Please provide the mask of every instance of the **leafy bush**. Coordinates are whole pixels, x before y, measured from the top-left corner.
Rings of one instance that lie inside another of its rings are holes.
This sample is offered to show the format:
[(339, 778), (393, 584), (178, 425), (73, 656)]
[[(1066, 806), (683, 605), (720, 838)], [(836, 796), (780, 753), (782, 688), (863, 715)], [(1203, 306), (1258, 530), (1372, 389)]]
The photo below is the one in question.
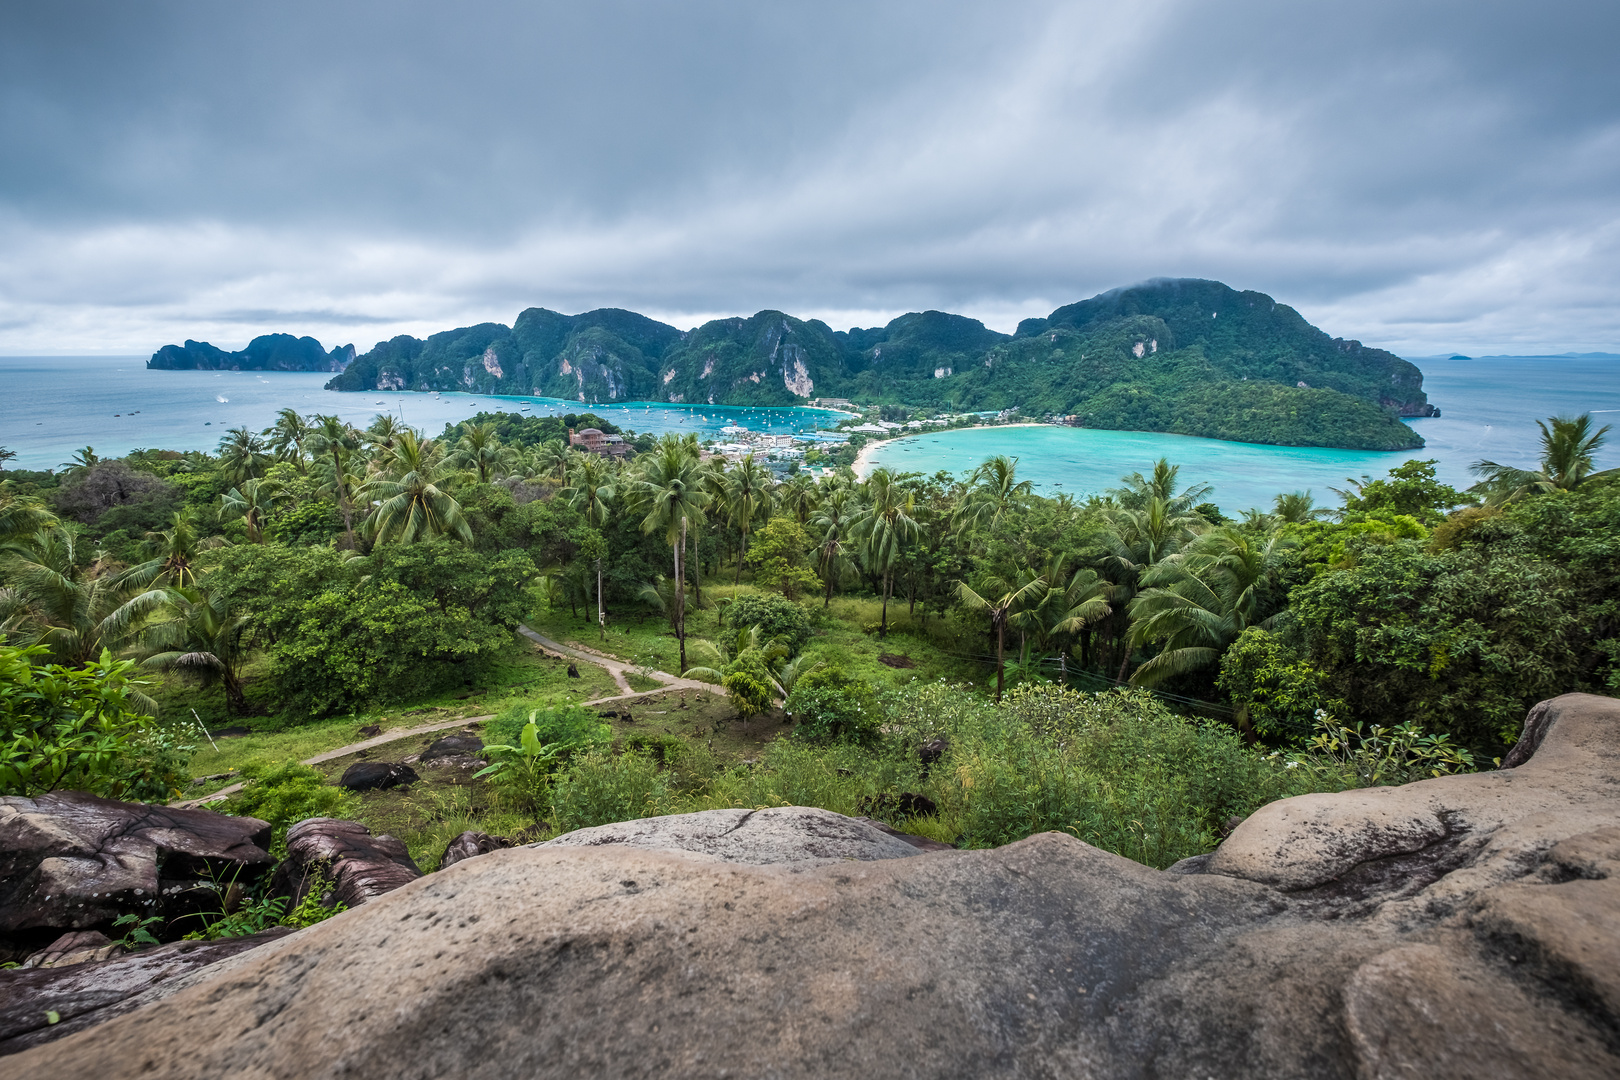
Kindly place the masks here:
[(1274, 745), (1303, 745), (1311, 736), (1319, 710), (1339, 711), (1339, 703), (1331, 701), (1325, 690), (1325, 676), (1285, 647), (1276, 637), (1259, 627), (1247, 628), (1222, 656), (1216, 685), (1228, 694), (1237, 710), (1240, 728), (1245, 725)]
[(285, 762), (277, 766), (249, 765), (241, 770), (246, 780), (243, 790), (226, 801), (228, 813), (258, 818), (267, 822), (275, 829), (275, 843), (282, 841), (289, 826), (306, 818), (340, 816), (347, 802), (347, 793), (341, 788), (327, 785), (320, 773), (311, 767), (297, 762)]
[(750, 672), (738, 670), (724, 676), (723, 684), (727, 691), (730, 700), (744, 718), (768, 711), (773, 701), (773, 688)]
[(485, 725), (486, 743), (519, 746), (524, 726), (533, 721), (537, 737), (542, 745), (561, 747), (564, 752), (605, 745), (612, 741), (612, 728), (591, 709), (577, 705), (550, 707), (519, 704), (508, 707)]
[[(134, 663), (114, 660), (106, 649), (95, 662), (79, 667), (33, 664), (32, 659), (48, 652), (43, 646), (23, 648), (0, 645), (0, 795), (33, 796), (60, 789), (75, 789), (114, 797), (147, 794), (154, 785), (144, 773), (127, 775), (129, 745), (151, 726), (153, 719), (137, 706), (139, 682), (131, 679)], [(157, 785), (168, 779), (162, 763), (155, 763)]]
[(580, 756), (555, 779), (552, 791), (554, 818), (559, 831), (566, 831), (675, 812), (669, 779), (649, 753), (629, 752), (615, 756), (611, 751), (598, 749)]
[(189, 763), (197, 748), (193, 741), (195, 729), (183, 724), (151, 725), (131, 739), (122, 755), (116, 779), (120, 799), (157, 803), (180, 797), (190, 778)]
[(777, 594), (752, 593), (738, 597), (725, 609), (723, 617), (725, 627), (735, 630), (759, 626), (762, 638), (768, 641), (780, 639), (794, 654), (802, 648), (811, 635), (810, 617), (800, 605)]
[(798, 721), (797, 736), (812, 741), (862, 741), (870, 739), (878, 730), (879, 716), (873, 691), (866, 681), (848, 676), (838, 665), (829, 665), (809, 671), (798, 679), (787, 701), (786, 710)]

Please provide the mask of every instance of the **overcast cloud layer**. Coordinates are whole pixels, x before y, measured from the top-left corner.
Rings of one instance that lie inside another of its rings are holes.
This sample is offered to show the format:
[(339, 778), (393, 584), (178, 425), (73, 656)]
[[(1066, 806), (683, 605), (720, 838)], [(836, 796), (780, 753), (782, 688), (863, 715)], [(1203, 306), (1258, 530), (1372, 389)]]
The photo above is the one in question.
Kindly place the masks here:
[(146, 352), (189, 336), (233, 348), (268, 330), (313, 334), (329, 345), (513, 317), (523, 308), (629, 307), (680, 325), (773, 307), (847, 328), (930, 307), (970, 314), (1000, 329), (1105, 289), (1157, 276), (1200, 276), (1270, 293), (1330, 332), (1411, 354), (1620, 350), (1620, 3), (1156, 0), (1128, 3), (953, 2), (341, 3), (53, 3), (0, 9), (0, 353)]

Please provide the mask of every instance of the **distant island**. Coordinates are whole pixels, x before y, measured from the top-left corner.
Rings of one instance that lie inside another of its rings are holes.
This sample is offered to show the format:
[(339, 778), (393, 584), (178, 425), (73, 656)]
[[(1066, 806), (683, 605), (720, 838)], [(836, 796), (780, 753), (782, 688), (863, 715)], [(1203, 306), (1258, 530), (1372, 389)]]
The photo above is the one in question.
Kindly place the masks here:
[(1165, 279), (1111, 291), (1021, 323), (1010, 336), (970, 318), (936, 311), (903, 315), (881, 328), (840, 330), (775, 311), (712, 321), (688, 333), (620, 308), (568, 316), (542, 308), (527, 308), (511, 326), (489, 323), (441, 332), (424, 340), (401, 335), (357, 356), (352, 345), (326, 352), (314, 338), (267, 334), (236, 354), (192, 341), (158, 350), (150, 368), (337, 371), (326, 388), (343, 391), (412, 390), (562, 398), (589, 404), (636, 400), (692, 404), (786, 406), (833, 398), (957, 411), (1018, 409), (1023, 416), (1060, 418), (1076, 426), (1175, 433), (1254, 443), (1374, 450), (1415, 450), (1425, 443), (1401, 418), (1439, 415), (1423, 394), (1421, 370), (1394, 354), (1328, 335), (1267, 295), (1199, 279)]

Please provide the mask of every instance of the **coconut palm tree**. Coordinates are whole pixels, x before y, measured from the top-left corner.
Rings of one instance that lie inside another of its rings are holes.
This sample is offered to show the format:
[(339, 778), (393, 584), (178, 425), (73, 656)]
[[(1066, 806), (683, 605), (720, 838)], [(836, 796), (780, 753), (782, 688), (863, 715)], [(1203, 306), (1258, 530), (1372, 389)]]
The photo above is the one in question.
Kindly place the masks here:
[(267, 439), (267, 447), (277, 460), (292, 463), (300, 473), (305, 472), (307, 464), (304, 445), (311, 431), (311, 423), (291, 408), (283, 408), (278, 412), (275, 424), (261, 432)]
[(502, 445), (493, 423), (473, 424), (469, 422), (461, 425), (462, 434), (449, 460), (452, 465), (475, 475), (478, 482), (486, 484), (510, 471), (516, 456), (511, 449)]
[(679, 643), (681, 673), (686, 670), (685, 597), (685, 551), (689, 532), (706, 521), (705, 512), (713, 497), (704, 489), (703, 472), (696, 453), (695, 438), (689, 441), (667, 434), (640, 463), (639, 475), (628, 485), (631, 498), (638, 511), (644, 514), (641, 528), (644, 533), (662, 532), (665, 542), (671, 546), (673, 558), (673, 593), (667, 612)]
[(175, 512), (170, 529), (147, 533), (147, 541), (153, 557), (122, 572), (116, 580), (120, 587), (135, 590), (194, 587), (198, 582), (198, 563), (205, 549), (216, 545), (200, 537), (193, 521), (185, 512)]
[(250, 539), (253, 543), (264, 544), (263, 528), (281, 493), (281, 486), (271, 479), (259, 478), (246, 481), (239, 487), (233, 487), (221, 497), (221, 519), (226, 520), (243, 519)]
[(1576, 417), (1553, 417), (1547, 422), (1537, 422), (1541, 432), (1542, 453), (1538, 469), (1532, 472), (1486, 460), (1475, 462), (1469, 469), (1482, 479), (1468, 491), (1486, 495), (1486, 505), (1500, 505), (1532, 493), (1574, 489), (1593, 477), (1620, 474), (1620, 469), (1611, 469), (1596, 473), (1592, 471), (1596, 451), (1602, 446), (1611, 427), (1606, 425), (1593, 431), (1590, 413)]
[(1016, 480), (1017, 458), (997, 454), (982, 462), (970, 477), (967, 494), (957, 505), (956, 516), (958, 529), (978, 528), (989, 531), (996, 528), (1007, 513), (1026, 503), (1032, 493), (1032, 482)]
[(957, 592), (960, 602), (970, 610), (988, 612), (997, 640), (997, 679), (995, 701), (999, 704), (1002, 698), (1005, 674), (1005, 638), (1010, 619), (1026, 607), (1036, 605), (1046, 592), (1048, 583), (1043, 576), (1031, 576), (1023, 582), (1014, 581), (992, 574), (981, 581), (982, 592), (974, 590), (965, 582), (958, 582)]
[(849, 556), (854, 547), (851, 535), (854, 524), (860, 517), (864, 509), (855, 490), (841, 486), (829, 492), (822, 498), (809, 523), (821, 536), (817, 549), (817, 567), (825, 583), (824, 609), (830, 606), (830, 597), (835, 583), (853, 565)]
[(570, 485), (558, 492), (558, 496), (583, 515), (588, 523), (599, 529), (607, 522), (616, 493), (616, 478), (612, 462), (599, 455), (582, 455), (574, 464), (570, 474)]
[(13, 480), (0, 481), (0, 545), (5, 545), (31, 536), (45, 529), (55, 527), (59, 522), (39, 497), (20, 495)]
[(260, 437), (245, 427), (229, 429), (219, 443), (218, 450), (221, 470), (230, 482), (238, 484), (262, 475), (271, 460)]
[(1122, 486), (1108, 491), (1108, 496), (1125, 509), (1144, 509), (1154, 498), (1164, 503), (1171, 516), (1183, 515), (1209, 496), (1214, 489), (1208, 484), (1194, 484), (1176, 495), (1175, 490), (1180, 467), (1171, 465), (1166, 458), (1161, 458), (1155, 465), (1152, 475), (1145, 478), (1139, 471), (1121, 478)]
[(4, 630), (28, 645), (46, 645), (51, 662), (75, 667), (88, 662), (117, 641), (106, 622), (120, 606), (128, 590), (98, 559), (85, 566), (80, 566), (77, 534), (72, 528), (56, 527), (40, 531), (12, 545), (4, 559), (4, 577), (9, 583), (13, 594), (6, 600), (9, 613)]
[(1184, 552), (1162, 560), (1143, 576), (1144, 587), (1130, 603), (1132, 644), (1158, 643), (1161, 651), (1138, 667), (1129, 680), (1135, 685), (1152, 686), (1173, 677), (1217, 664), (1225, 649), (1249, 626), (1269, 627), (1282, 607), (1277, 580), (1282, 553), (1292, 541), (1285, 533), (1261, 537), (1242, 529), (1222, 525), (1195, 539)]
[(1274, 500), (1273, 517), (1281, 522), (1302, 524), (1332, 516), (1333, 511), (1328, 508), (1315, 506), (1311, 491), (1305, 491), (1277, 495)]
[(334, 415), (317, 415), (309, 437), (311, 452), (319, 463), (325, 482), (319, 493), (333, 498), (337, 503), (344, 519), (348, 550), (352, 550), (356, 547), (353, 521), (353, 501), (356, 479), (350, 472), (350, 460), (359, 450), (361, 435)]
[(882, 606), (880, 637), (886, 637), (886, 613), (892, 587), (894, 569), (907, 545), (913, 542), (920, 533), (920, 526), (912, 516), (915, 500), (902, 486), (897, 475), (889, 469), (879, 468), (869, 477), (866, 485), (868, 502), (854, 523), (852, 531), (860, 543), (861, 553), (869, 569), (881, 576)]
[(569, 449), (561, 440), (550, 440), (535, 447), (530, 457), (530, 465), (535, 477), (556, 481), (564, 479), (571, 461)]
[(392, 414), (375, 414), (373, 421), (361, 435), (365, 442), (369, 444), (377, 451), (391, 451), (399, 436), (410, 429)]
[(374, 508), (362, 525), (362, 532), (376, 543), (394, 541), (407, 543), (449, 534), (470, 544), (474, 538), (460, 506), (448, 489), (457, 472), (439, 461), (437, 444), (407, 429), (394, 436), (393, 445), (381, 464), (383, 471), (367, 480), (357, 494)]
[(734, 585), (740, 584), (740, 574), (753, 524), (769, 519), (772, 502), (771, 493), (774, 486), (769, 472), (749, 453), (723, 477), (723, 504), (732, 524), (739, 529), (741, 536), (736, 574)]
[(225, 692), (227, 713), (240, 713), (245, 706), (240, 670), (247, 654), (245, 640), (249, 626), (247, 619), (232, 612), (221, 593), (210, 593), (195, 587), (145, 591), (115, 612), (110, 624), (134, 639), (142, 665), (157, 670), (177, 672), (206, 686), (221, 684)]
[[(1105, 552), (1103, 565), (1112, 584), (1108, 597), (1118, 618), (1122, 618), (1145, 573), (1162, 560), (1179, 552), (1186, 543), (1209, 527), (1204, 518), (1185, 509), (1185, 496), (1169, 501), (1151, 494), (1140, 508), (1117, 508), (1107, 514), (1106, 527), (1097, 538)], [(1130, 657), (1130, 650), (1124, 627), (1116, 624), (1114, 638), (1120, 653), (1116, 681), (1124, 681)]]
[(71, 460), (58, 466), (62, 471), (62, 477), (65, 478), (70, 475), (89, 469), (100, 461), (92, 446), (87, 446), (76, 452)]
[(811, 515), (815, 511), (820, 500), (820, 494), (815, 479), (807, 473), (799, 472), (790, 477), (777, 488), (777, 504), (782, 513), (792, 516), (801, 525), (807, 524)]

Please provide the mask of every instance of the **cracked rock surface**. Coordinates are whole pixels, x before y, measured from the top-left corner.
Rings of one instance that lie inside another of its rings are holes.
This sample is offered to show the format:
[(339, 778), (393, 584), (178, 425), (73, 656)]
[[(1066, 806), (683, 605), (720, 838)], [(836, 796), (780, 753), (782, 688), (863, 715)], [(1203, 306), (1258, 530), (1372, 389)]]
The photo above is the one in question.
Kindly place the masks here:
[[(1511, 770), (1274, 803), (1247, 819), (1212, 857), (1161, 873), (1052, 832), (992, 851), (935, 851), (899, 857), (821, 856), (813, 845), (849, 842), (823, 836), (820, 812), (697, 815), (470, 858), (311, 928), (222, 963), (167, 999), (8, 1060), (20, 1076), (59, 1077), (769, 1076), (774, 1077), (1615, 1077), (1620, 1062), (1620, 701), (1570, 694), (1542, 705), (1529, 753)], [(758, 854), (737, 846), (760, 827)], [(779, 839), (754, 822), (779, 817)]]

